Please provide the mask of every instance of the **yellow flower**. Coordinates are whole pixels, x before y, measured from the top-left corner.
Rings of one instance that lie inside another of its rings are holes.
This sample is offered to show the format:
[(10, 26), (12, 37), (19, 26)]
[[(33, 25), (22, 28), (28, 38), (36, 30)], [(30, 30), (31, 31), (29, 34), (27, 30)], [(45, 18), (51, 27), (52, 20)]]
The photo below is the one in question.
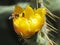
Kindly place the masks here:
[(19, 14), (20, 15), (16, 18), (15, 16), (13, 19), (13, 24), (15, 32), (19, 35), (20, 35), (25, 38), (28, 38), (32, 36), (37, 32), (40, 30), (41, 30), (42, 26), (44, 25), (46, 12), (46, 8), (43, 8), (33, 9), (29, 6), (28, 6), (24, 9), (20, 8), (22, 7), (16, 6), (15, 7), (14, 12), (15, 14)]

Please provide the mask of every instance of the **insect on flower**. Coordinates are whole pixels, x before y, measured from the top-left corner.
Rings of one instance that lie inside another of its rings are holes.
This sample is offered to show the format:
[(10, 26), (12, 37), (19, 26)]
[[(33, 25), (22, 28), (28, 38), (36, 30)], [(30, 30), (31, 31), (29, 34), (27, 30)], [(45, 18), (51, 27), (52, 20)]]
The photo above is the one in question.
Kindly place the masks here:
[(46, 8), (43, 8), (33, 9), (29, 6), (28, 6), (24, 9), (20, 8), (22, 7), (16, 6), (15, 7), (15, 11), (14, 9), (15, 17), (13, 19), (13, 23), (15, 31), (17, 34), (23, 36), (21, 37), (29, 38), (30, 37), (40, 30), (44, 24), (45, 20), (46, 10)]

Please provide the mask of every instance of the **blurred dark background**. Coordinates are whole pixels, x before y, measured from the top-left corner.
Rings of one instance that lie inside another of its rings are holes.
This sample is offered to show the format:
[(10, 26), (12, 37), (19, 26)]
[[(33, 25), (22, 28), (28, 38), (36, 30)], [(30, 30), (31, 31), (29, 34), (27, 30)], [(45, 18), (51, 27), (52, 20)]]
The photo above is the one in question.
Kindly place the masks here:
[(19, 2), (28, 2), (32, 0), (0, 0), (0, 5), (13, 5), (18, 3)]
[[(13, 21), (8, 19), (11, 14), (13, 11), (14, 6), (17, 4), (21, 5), (20, 6), (24, 7), (28, 5), (29, 3), (32, 7), (36, 7), (36, 3), (35, 0), (0, 0), (0, 45), (21, 45), (22, 42), (20, 43), (19, 44), (18, 37), (14, 31), (12, 24), (12, 22), (10, 21)], [(50, 1), (46, 0), (48, 1), (44, 0), (45, 6), (53, 13), (59, 17), (60, 17), (60, 7), (59, 3), (60, 5), (60, 0), (56, 1), (58, 0), (48, 0)], [(48, 21), (51, 21), (52, 25), (58, 29), (57, 32), (59, 33), (51, 32), (53, 36), (54, 34), (54, 38), (53, 39), (57, 42), (55, 43), (59, 43), (57, 44), (59, 45), (60, 41), (60, 20), (58, 19), (56, 19), (56, 22), (55, 22), (48, 17), (46, 17), (50, 20)], [(24, 6), (22, 6), (22, 5), (23, 5)]]

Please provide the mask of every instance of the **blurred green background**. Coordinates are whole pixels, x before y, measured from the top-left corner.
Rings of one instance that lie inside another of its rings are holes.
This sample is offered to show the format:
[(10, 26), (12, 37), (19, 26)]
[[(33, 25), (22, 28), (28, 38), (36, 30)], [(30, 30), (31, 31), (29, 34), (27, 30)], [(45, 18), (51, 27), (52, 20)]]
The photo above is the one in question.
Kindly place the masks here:
[[(13, 28), (11, 21), (12, 20), (8, 20), (9, 17), (13, 11), (15, 5), (18, 4), (22, 7), (24, 8), (25, 7), (28, 5), (31, 5), (33, 8), (36, 7), (36, 0), (0, 0), (0, 45), (21, 45), (21, 43), (19, 43), (18, 38), (18, 37), (14, 31)], [(60, 0), (44, 0), (44, 4), (51, 12), (59, 17), (60, 17)], [(51, 21), (51, 22), (55, 28), (56, 26), (57, 30), (58, 28), (57, 33), (53, 32), (51, 32), (53, 36), (54, 34), (54, 37), (52, 37), (56, 42), (58, 45), (60, 45), (60, 20), (56, 19), (56, 22), (55, 22), (48, 17), (49, 21)], [(10, 24), (9, 25), (9, 23), (10, 23)], [(22, 42), (23, 42), (23, 41), (22, 40)]]

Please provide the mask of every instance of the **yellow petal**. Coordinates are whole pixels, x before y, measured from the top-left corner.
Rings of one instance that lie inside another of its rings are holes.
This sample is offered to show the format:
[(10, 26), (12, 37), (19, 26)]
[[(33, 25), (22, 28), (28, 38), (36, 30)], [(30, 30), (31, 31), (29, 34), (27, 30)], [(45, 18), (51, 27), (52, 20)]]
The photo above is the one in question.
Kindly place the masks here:
[(45, 16), (46, 14), (46, 8), (38, 8), (36, 11), (36, 13), (40, 14), (41, 16)]
[(28, 18), (32, 15), (34, 14), (34, 13), (33, 9), (29, 6), (27, 6), (24, 11), (25, 17)]
[(23, 10), (20, 6), (16, 5), (14, 11), (14, 13), (18, 14), (22, 13)]

